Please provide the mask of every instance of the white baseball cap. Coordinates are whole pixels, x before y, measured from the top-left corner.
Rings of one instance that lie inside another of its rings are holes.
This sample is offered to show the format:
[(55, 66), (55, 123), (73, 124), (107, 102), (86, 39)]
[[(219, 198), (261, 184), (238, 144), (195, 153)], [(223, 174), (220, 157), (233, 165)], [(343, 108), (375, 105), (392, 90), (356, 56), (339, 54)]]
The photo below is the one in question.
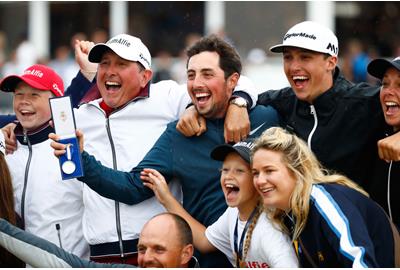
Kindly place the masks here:
[(4, 135), (2, 131), (0, 131), (0, 152), (4, 155), (5, 155), (6, 149), (6, 147)]
[(309, 21), (305, 21), (295, 25), (287, 31), (283, 39), (283, 43), (274, 46), (270, 48), (270, 52), (279, 53), (283, 52), (284, 47), (293, 47), (302, 48), (322, 53), (326, 53), (332, 56), (338, 56), (339, 49), (338, 44), (338, 40), (335, 34), (328, 28), (322, 25), (315, 22)]
[(105, 43), (101, 43), (97, 44), (91, 49), (89, 53), (88, 58), (90, 62), (99, 63), (105, 51), (109, 49), (125, 60), (138, 62), (142, 64), (146, 69), (151, 69), (151, 55), (148, 49), (142, 42), (139, 38), (126, 34), (120, 34), (113, 37)]

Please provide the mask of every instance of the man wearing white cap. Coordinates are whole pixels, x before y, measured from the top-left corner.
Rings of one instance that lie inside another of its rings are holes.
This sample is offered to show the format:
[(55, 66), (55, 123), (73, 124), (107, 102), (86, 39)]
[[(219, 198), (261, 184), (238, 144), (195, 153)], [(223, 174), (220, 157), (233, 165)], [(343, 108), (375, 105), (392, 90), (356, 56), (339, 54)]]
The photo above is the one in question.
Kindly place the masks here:
[(16, 212), (21, 219), (21, 227), (27, 231), (51, 242), (76, 255), (84, 258), (88, 256), (88, 245), (83, 236), (82, 227), (83, 204), (82, 199), (82, 185), (76, 181), (62, 181), (57, 158), (52, 155), (51, 141), (47, 135), (55, 130), (48, 124), (51, 117), (49, 98), (64, 95), (64, 87), (61, 77), (53, 70), (43, 65), (33, 65), (25, 70), (22, 75), (12, 75), (3, 79), (0, 84), (0, 90), (14, 93), (13, 106), (18, 122), (14, 130), (18, 144), (17, 150), (12, 154), (5, 156), (12, 178)]
[(378, 158), (377, 143), (384, 131), (384, 120), (379, 101), (379, 88), (362, 83), (355, 85), (344, 78), (337, 67), (339, 46), (337, 38), (331, 30), (315, 22), (307, 21), (294, 25), (284, 36), (282, 44), (271, 47), (270, 51), (283, 54), (284, 71), (291, 86), (280, 90), (268, 91), (260, 94), (258, 103), (275, 107), (281, 115), (281, 125), (305, 140), (325, 167), (340, 172), (355, 181), (368, 191), (371, 179), (374, 161)]
[[(149, 83), (152, 77), (151, 62), (151, 56), (149, 51), (139, 38), (124, 33), (111, 38), (108, 42), (95, 45), (90, 51), (88, 56), (89, 62), (98, 63), (97, 78), (97, 86), (102, 97), (83, 105), (75, 112), (77, 123), (77, 127), (85, 133), (85, 149), (92, 154), (107, 167), (124, 171), (128, 171), (139, 162), (153, 145), (164, 130), (169, 122), (176, 120), (186, 107), (190, 100), (184, 85), (179, 85), (173, 81), (164, 81), (154, 84)], [(154, 198), (150, 198), (140, 203), (133, 205), (124, 204), (101, 196), (84, 184), (84, 207), (83, 228), (85, 237), (90, 245), (91, 260), (101, 262), (127, 263), (137, 265), (137, 244), (140, 232), (144, 224), (153, 216), (166, 210)], [(171, 183), (175, 196), (180, 197), (180, 186), (175, 183)]]

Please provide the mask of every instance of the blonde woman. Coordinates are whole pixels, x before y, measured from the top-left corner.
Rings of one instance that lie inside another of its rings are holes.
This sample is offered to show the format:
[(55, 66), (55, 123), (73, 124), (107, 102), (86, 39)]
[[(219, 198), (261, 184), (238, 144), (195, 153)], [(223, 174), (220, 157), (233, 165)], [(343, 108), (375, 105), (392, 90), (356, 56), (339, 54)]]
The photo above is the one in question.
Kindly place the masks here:
[(253, 144), (250, 140), (233, 145), (225, 144), (217, 146), (211, 153), (213, 160), (222, 161), (220, 182), (228, 208), (217, 221), (206, 228), (205, 226), (192, 217), (172, 195), (164, 178), (159, 172), (153, 169), (145, 169), (142, 173), (142, 178), (144, 185), (152, 189), (158, 199), (168, 211), (182, 216), (189, 224), (193, 232), (195, 246), (201, 253), (207, 253), (218, 249), (228, 257), (233, 266), (240, 267), (256, 268), (261, 267), (298, 267), (298, 261), (287, 235), (272, 225), (271, 221), (266, 216), (256, 190), (253, 185), (250, 163), (250, 152)]
[(271, 219), (290, 234), (297, 250), (301, 266), (306, 267), (394, 267), (394, 241), (390, 223), (383, 210), (359, 187), (353, 182), (344, 176), (335, 174), (329, 174), (320, 164), (306, 144), (294, 135), (288, 133), (281, 128), (269, 128), (257, 140), (253, 149), (252, 160), (253, 181), (256, 188), (262, 197), (264, 206), (267, 210)]

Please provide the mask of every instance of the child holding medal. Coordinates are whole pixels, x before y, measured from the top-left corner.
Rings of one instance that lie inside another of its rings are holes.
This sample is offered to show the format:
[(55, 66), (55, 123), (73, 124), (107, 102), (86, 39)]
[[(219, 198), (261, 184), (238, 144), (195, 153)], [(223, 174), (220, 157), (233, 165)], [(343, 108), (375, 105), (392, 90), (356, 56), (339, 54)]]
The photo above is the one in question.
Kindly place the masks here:
[(72, 180), (62, 182), (58, 159), (54, 156), (48, 135), (55, 130), (48, 124), (51, 117), (49, 99), (53, 97), (59, 97), (64, 95), (64, 88), (62, 79), (56, 72), (47, 66), (36, 64), (26, 69), (22, 75), (11, 75), (3, 79), (0, 84), (0, 90), (13, 93), (13, 108), (18, 122), (14, 130), (17, 141), (17, 150), (5, 156), (12, 178), (15, 206), (15, 211), (21, 219), (21, 226), (24, 230), (49, 241), (80, 257), (88, 257), (88, 245), (83, 237), (82, 226), (83, 205), (82, 198), (82, 183)]
[(252, 181), (253, 176), (250, 167), (250, 152), (253, 145), (251, 141), (244, 141), (233, 145), (226, 144), (217, 146), (211, 153), (211, 157), (217, 161), (223, 161), (220, 181), (228, 207), (224, 214), (213, 224), (206, 228), (186, 212), (182, 206), (170, 193), (164, 178), (158, 171), (151, 169), (144, 169), (141, 174), (144, 185), (152, 189), (160, 202), (167, 210), (183, 217), (190, 225), (193, 232), (195, 246), (200, 252), (205, 253), (218, 249), (222, 251), (229, 259), (233, 266), (240, 267), (297, 267), (298, 263), (294, 250), (291, 245), (289, 238), (272, 224), (264, 213), (260, 200)]

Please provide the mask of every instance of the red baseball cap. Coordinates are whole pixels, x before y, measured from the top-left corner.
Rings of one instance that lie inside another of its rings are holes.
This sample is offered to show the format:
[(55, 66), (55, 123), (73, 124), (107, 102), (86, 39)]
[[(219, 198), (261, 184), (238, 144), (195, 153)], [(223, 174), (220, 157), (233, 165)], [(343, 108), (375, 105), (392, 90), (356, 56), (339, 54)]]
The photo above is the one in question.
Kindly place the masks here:
[(0, 83), (0, 90), (7, 92), (14, 92), (16, 87), (19, 82), (23, 81), (33, 88), (46, 91), (50, 91), (56, 96), (64, 96), (64, 87), (63, 82), (60, 76), (52, 69), (46, 66), (38, 64), (35, 64), (25, 70), (23, 75), (20, 76), (16, 75), (11, 75), (4, 78)]

